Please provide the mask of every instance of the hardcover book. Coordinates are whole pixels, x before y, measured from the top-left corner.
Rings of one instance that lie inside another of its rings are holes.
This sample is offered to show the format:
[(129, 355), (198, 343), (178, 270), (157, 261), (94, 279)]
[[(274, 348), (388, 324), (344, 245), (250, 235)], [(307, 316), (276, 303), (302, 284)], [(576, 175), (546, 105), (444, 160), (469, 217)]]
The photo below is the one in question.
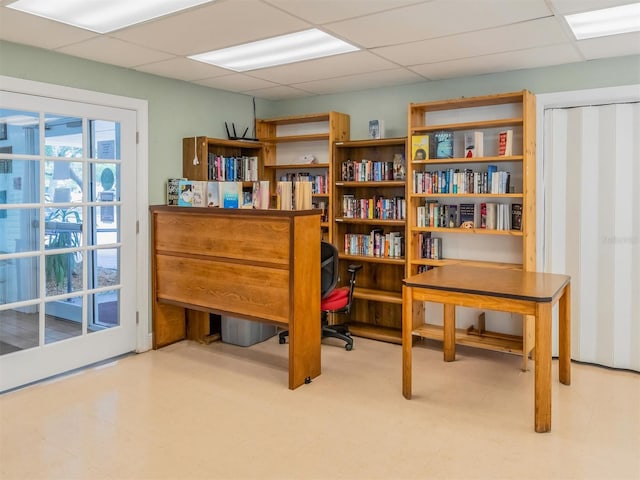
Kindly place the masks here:
[(511, 204), (511, 229), (520, 231), (522, 228), (522, 204)]
[(220, 205), (224, 208), (239, 208), (241, 204), (242, 194), (242, 182), (219, 182), (220, 200)]
[(189, 207), (202, 207), (206, 206), (206, 197), (205, 186), (206, 182), (201, 181), (181, 180), (179, 182), (179, 193), (178, 206)]
[(476, 210), (476, 205), (472, 203), (468, 204), (460, 204), (459, 209), (460, 228), (466, 228), (470, 229), (475, 228)]
[(500, 131), (498, 134), (498, 156), (509, 156), (513, 155), (513, 130), (508, 130)]
[(185, 178), (171, 178), (167, 180), (167, 195), (166, 199), (167, 205), (174, 206), (179, 206), (179, 183), (182, 179), (183, 181), (188, 180)]
[(443, 130), (432, 134), (431, 136), (429, 148), (429, 158), (436, 159), (440, 159), (453, 158), (453, 143), (454, 135), (452, 131)]
[(207, 207), (220, 207), (220, 197), (219, 186), (217, 181), (208, 181), (207, 184)]
[(425, 160), (428, 158), (429, 148), (429, 135), (412, 135), (412, 160)]
[(258, 209), (269, 209), (270, 205), (270, 189), (269, 181), (257, 181), (253, 183), (253, 208)]
[(480, 131), (474, 132), (467, 132), (464, 136), (465, 158), (481, 157), (484, 155), (483, 150), (484, 133)]

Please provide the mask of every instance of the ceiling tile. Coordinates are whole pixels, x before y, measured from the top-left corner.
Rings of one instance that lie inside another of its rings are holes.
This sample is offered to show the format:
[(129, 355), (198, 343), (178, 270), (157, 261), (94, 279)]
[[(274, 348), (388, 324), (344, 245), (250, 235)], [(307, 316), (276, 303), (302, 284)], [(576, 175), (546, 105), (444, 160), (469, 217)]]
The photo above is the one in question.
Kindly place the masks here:
[(274, 83), (240, 74), (232, 74), (223, 76), (199, 80), (195, 81), (194, 83), (214, 88), (236, 92), (241, 92), (277, 86), (278, 85)]
[(248, 72), (251, 76), (283, 84), (292, 83), (292, 79), (296, 83), (348, 75), (397, 68), (395, 64), (365, 51), (360, 51), (313, 60)]
[(343, 77), (292, 84), (293, 86), (304, 90), (318, 94), (336, 93), (341, 92), (359, 90), (414, 83), (425, 81), (420, 76), (404, 69), (394, 69), (377, 72), (347, 76)]
[(547, 47), (489, 55), (410, 67), (411, 70), (431, 80), (468, 76), (553, 65), (578, 62), (582, 60), (572, 45), (556, 45)]
[(225, 69), (200, 62), (181, 57), (175, 57), (170, 59), (162, 61), (138, 66), (134, 67), (136, 70), (156, 75), (179, 79), (187, 81), (191, 81), (225, 75), (229, 75), (229, 71)]
[(320, 24), (367, 15), (378, 12), (398, 8), (407, 5), (419, 3), (415, 0), (335, 0), (313, 1), (287, 0), (264, 0), (268, 3), (278, 7), (300, 18), (315, 24)]
[(305, 29), (312, 27), (307, 23), (302, 21), (273, 7), (256, 0), (234, 1), (217, 2), (170, 16), (115, 32), (111, 35), (124, 40), (179, 55), (191, 55), (229, 46)]
[(327, 24), (325, 27), (336, 34), (352, 40), (358, 45), (368, 48), (386, 46), (495, 27), (499, 25), (515, 23), (552, 15), (544, 0), (518, 0), (517, 8), (513, 8), (513, 0), (454, 1), (450, 0), (434, 0), (434, 1), (397, 9), (389, 12), (375, 14), (355, 19)]
[(68, 46), (57, 49), (59, 52), (79, 57), (86, 58), (105, 63), (126, 67), (131, 67), (150, 62), (168, 59), (172, 56), (166, 53), (130, 44), (126, 42), (106, 36), (102, 36)]
[(96, 37), (99, 34), (71, 26), (7, 8), (0, 7), (0, 26), (1, 38), (8, 41), (48, 49), (54, 49)]
[(554, 17), (524, 22), (518, 24), (421, 41), (408, 44), (372, 49), (373, 52), (401, 65), (407, 66), (427, 63), (431, 63), (515, 50), (565, 43), (569, 43), (565, 30)]

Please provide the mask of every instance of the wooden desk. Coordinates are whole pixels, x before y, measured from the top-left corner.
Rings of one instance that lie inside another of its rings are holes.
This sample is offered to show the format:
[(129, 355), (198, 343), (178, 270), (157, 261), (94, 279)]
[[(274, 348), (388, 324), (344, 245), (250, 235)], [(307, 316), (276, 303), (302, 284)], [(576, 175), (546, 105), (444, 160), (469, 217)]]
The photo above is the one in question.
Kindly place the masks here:
[[(563, 275), (502, 269), (449, 265), (436, 268), (403, 280), (403, 395), (410, 400), (412, 392), (411, 378), (412, 360), (412, 333), (424, 323), (424, 318), (414, 318), (414, 302), (429, 302), (442, 303), (444, 307), (444, 361), (455, 361), (455, 306), (460, 306), (518, 313), (535, 316), (535, 401), (534, 420), (536, 432), (548, 432), (551, 426), (551, 326), (553, 305), (559, 301), (559, 381), (565, 385), (570, 385), (570, 276)], [(415, 308), (419, 313), (423, 309)]]
[(201, 341), (203, 334), (202, 324), (208, 324), (209, 312), (274, 324), (289, 330), (289, 388), (293, 389), (321, 374), (320, 269), (320, 210), (292, 211), (203, 208), (151, 206), (152, 256), (152, 289), (153, 341), (156, 348), (187, 338)]

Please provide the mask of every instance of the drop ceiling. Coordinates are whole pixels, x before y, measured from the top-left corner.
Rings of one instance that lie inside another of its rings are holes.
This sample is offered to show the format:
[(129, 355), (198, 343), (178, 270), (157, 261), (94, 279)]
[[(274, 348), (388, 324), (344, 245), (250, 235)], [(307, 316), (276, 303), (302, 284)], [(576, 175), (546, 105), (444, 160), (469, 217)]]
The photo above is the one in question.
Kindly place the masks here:
[[(217, 0), (180, 12), (103, 35), (6, 8), (10, 0), (0, 0), (0, 39), (219, 89), (266, 99), (277, 100), (362, 90), (474, 75), (580, 62), (596, 59), (640, 54), (640, 32), (576, 41), (562, 15), (630, 3), (630, 0), (243, 0)], [(239, 73), (187, 59), (189, 55), (316, 27), (359, 47), (360, 51), (286, 65)]]

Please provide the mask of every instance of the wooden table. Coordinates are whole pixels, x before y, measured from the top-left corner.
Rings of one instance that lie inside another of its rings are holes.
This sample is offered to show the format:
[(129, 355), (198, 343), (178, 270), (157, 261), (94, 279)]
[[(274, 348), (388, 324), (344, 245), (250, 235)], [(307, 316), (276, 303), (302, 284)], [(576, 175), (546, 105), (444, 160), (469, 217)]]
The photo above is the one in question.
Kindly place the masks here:
[(418, 312), (424, 311), (413, 304), (419, 302), (429, 302), (442, 303), (444, 307), (444, 361), (455, 361), (455, 306), (461, 306), (510, 312), (534, 316), (535, 328), (535, 399), (534, 420), (536, 432), (548, 432), (551, 427), (551, 336), (552, 306), (559, 301), (559, 381), (570, 386), (570, 276), (564, 275), (504, 269), (447, 265), (404, 279), (403, 286), (403, 394), (407, 399), (411, 399), (412, 389), (411, 375), (412, 369), (412, 332), (424, 322), (424, 318), (414, 314), (414, 309)]

